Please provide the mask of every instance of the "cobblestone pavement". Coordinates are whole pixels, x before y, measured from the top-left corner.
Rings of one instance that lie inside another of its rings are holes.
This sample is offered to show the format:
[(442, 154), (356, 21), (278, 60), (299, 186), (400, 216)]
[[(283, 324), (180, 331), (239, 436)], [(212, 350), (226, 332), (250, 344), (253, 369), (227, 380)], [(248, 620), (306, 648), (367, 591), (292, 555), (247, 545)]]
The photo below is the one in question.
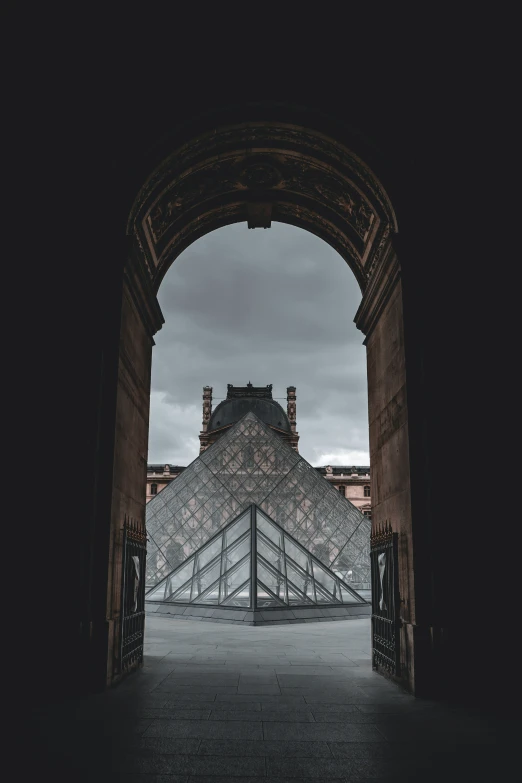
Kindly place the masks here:
[(263, 627), (253, 627), (148, 617), (145, 667), (111, 691), (34, 717), (33, 732), (37, 739), (35, 754), (42, 780), (196, 783), (246, 782), (349, 781), (506, 781), (519, 779), (519, 771), (511, 765), (507, 751), (516, 745), (506, 740), (516, 733), (512, 721), (499, 715), (414, 699), (372, 671), (370, 657), (370, 619)]

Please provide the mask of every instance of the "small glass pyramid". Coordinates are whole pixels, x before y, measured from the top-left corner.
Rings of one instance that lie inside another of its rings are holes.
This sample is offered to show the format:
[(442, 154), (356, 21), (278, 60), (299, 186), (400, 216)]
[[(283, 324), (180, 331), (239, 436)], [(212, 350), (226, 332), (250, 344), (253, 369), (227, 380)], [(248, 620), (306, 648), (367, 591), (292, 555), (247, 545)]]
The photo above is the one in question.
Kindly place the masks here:
[(148, 588), (161, 584), (180, 567), (197, 561), (192, 558), (227, 525), (254, 504), (317, 560), (356, 590), (370, 590), (370, 521), (307, 462), (250, 411), (189, 465), (181, 475), (148, 503), (146, 511), (148, 541), (146, 584)]
[(258, 609), (281, 607), (364, 604), (364, 599), (265, 514), (256, 505), (252, 505), (235, 520), (227, 525), (207, 543), (146, 593), (146, 601)]

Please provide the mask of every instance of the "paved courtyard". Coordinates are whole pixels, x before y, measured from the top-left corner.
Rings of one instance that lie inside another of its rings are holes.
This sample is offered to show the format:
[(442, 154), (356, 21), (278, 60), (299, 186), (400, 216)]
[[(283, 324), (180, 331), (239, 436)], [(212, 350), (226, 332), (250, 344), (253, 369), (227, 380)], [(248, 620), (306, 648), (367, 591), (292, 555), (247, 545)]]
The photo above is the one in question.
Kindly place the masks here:
[(503, 744), (513, 724), (475, 711), (417, 700), (403, 693), (370, 669), (370, 619), (263, 627), (252, 627), (152, 617), (147, 618), (146, 664), (142, 670), (111, 691), (39, 716), (35, 729), (39, 742), (31, 753), (43, 779), (77, 781), (138, 781), (170, 783), (245, 782), (350, 781), (505, 781), (519, 779), (519, 770), (511, 767)]

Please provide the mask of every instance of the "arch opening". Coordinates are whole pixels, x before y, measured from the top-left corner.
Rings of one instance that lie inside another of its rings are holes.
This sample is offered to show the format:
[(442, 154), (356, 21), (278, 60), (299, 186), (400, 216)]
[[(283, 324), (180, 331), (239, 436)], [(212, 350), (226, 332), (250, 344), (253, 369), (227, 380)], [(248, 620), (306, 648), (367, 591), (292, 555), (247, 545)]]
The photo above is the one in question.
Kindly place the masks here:
[[(299, 450), (312, 465), (368, 463), (366, 354), (361, 335), (352, 320), (361, 300), (359, 287), (348, 267), (333, 248), (303, 229), (277, 223), (268, 231), (248, 231), (242, 223), (221, 228), (194, 242), (174, 263), (160, 285), (158, 297), (166, 322), (156, 339), (152, 367), (151, 430), (150, 462), (158, 466), (165, 461), (178, 465), (190, 463), (200, 447), (214, 440), (249, 410), (292, 443), (296, 426), (289, 417), (288, 385), (298, 386), (300, 421)], [(178, 441), (166, 452), (164, 431), (168, 423), (178, 434)], [(227, 384), (243, 386), (252, 379), (256, 400), (249, 399), (246, 388), (230, 393)], [(203, 392), (203, 421), (201, 407), (201, 388), (208, 383)], [(274, 389), (264, 389), (269, 380)]]

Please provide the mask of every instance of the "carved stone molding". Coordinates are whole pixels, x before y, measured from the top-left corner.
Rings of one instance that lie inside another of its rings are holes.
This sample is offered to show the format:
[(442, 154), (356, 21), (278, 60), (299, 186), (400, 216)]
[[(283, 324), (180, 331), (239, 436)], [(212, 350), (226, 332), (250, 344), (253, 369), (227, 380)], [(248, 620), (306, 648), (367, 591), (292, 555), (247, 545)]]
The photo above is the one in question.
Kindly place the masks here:
[[(248, 123), (214, 130), (179, 148), (160, 164), (144, 185), (132, 209), (128, 230), (135, 241), (135, 246), (156, 291), (167, 269), (183, 249), (200, 236), (228, 223), (247, 220), (250, 227), (270, 227), (270, 220), (280, 220), (306, 228), (327, 241), (340, 252), (352, 269), (363, 291), (379, 262), (380, 251), (375, 244), (383, 242), (383, 227), (395, 227), (395, 217), (385, 191), (371, 171), (356, 155), (332, 139), (312, 130), (274, 123)], [(264, 204), (262, 216), (256, 215), (260, 208)]]
[(128, 257), (124, 270), (124, 279), (128, 290), (134, 304), (147, 331), (151, 338), (162, 327), (164, 320), (150, 277), (147, 273), (135, 252), (131, 252)]
[(375, 211), (349, 180), (314, 162), (288, 155), (275, 155), (274, 150), (266, 150), (264, 164), (257, 160), (251, 164), (245, 156), (235, 155), (193, 170), (174, 180), (155, 202), (146, 215), (140, 227), (145, 241), (152, 253), (152, 265), (161, 265), (163, 254), (190, 211), (196, 208), (204, 209), (205, 204), (219, 198), (223, 199), (231, 194), (245, 200), (255, 196), (257, 201), (261, 193), (267, 199), (285, 195), (286, 200), (298, 196), (317, 205), (316, 210), (332, 210), (343, 227), (359, 258), (363, 255), (373, 225), (380, 222)]
[(367, 339), (375, 326), (383, 310), (390, 298), (400, 278), (400, 266), (398, 258), (392, 246), (391, 236), (388, 234), (382, 246), (380, 259), (380, 263), (376, 264), (374, 273), (370, 280), (354, 319), (356, 325), (365, 335)]
[(374, 201), (380, 206), (382, 213), (395, 220), (392, 208), (385, 190), (371, 171), (355, 153), (333, 139), (315, 130), (295, 126), (284, 123), (257, 122), (214, 129), (197, 137), (176, 150), (161, 163), (147, 180), (136, 200), (129, 218), (129, 232), (136, 221), (143, 206), (163, 183), (167, 179), (178, 174), (204, 159), (208, 159), (226, 151), (242, 149), (254, 151), (258, 148), (269, 147), (278, 150), (292, 150), (331, 164), (337, 169), (344, 170), (346, 174), (352, 174), (359, 182), (370, 201)]
[(392, 233), (392, 228), (389, 222), (382, 227), (382, 230), (371, 248), (371, 252), (366, 260), (365, 269), (365, 275), (368, 280), (372, 277), (379, 262), (387, 246), (388, 241)]

